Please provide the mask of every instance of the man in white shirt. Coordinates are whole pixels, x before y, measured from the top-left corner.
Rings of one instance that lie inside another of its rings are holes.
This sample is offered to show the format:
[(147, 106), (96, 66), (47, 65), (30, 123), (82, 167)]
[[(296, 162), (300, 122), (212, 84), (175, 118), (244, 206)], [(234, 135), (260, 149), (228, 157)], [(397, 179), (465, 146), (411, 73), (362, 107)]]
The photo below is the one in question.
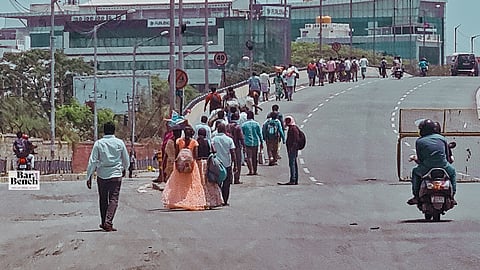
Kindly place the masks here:
[(344, 62), (346, 75), (346, 81), (349, 82), (351, 78), (351, 64), (352, 66), (350, 59), (347, 57), (346, 57)]
[(270, 86), (269, 76), (264, 70), (259, 76), (260, 79), (261, 89), (263, 100), (264, 102), (268, 100), (268, 97)]
[(365, 79), (366, 75), (366, 73), (368, 65), (368, 61), (366, 57), (365, 56), (361, 56), (363, 57), (359, 60), (359, 63), (361, 70), (362, 79)]

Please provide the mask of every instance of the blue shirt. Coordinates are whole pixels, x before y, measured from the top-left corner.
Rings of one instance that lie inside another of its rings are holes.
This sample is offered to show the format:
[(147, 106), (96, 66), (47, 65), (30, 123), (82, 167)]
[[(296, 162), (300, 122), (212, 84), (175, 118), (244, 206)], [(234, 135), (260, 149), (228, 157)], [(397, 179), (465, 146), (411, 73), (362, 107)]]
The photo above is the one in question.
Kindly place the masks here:
[(96, 170), (98, 178), (107, 179), (118, 177), (122, 177), (123, 171), (128, 169), (129, 165), (129, 155), (124, 142), (113, 135), (105, 135), (104, 137), (94, 143), (87, 167), (87, 179), (91, 179), (92, 175)]
[(225, 167), (231, 167), (232, 162), (230, 150), (236, 149), (233, 141), (230, 137), (223, 133), (219, 133), (211, 139), (216, 152), (216, 154), (218, 158), (222, 163)]
[(443, 168), (448, 164), (446, 151), (447, 147), (447, 143), (445, 137), (439, 134), (433, 134), (421, 137), (416, 140), (416, 153), (419, 161), (419, 165), (421, 165), (429, 169), (437, 167)]
[(242, 131), (244, 135), (244, 141), (246, 146), (259, 146), (262, 142), (262, 134), (260, 124), (252, 119), (248, 120), (242, 124)]

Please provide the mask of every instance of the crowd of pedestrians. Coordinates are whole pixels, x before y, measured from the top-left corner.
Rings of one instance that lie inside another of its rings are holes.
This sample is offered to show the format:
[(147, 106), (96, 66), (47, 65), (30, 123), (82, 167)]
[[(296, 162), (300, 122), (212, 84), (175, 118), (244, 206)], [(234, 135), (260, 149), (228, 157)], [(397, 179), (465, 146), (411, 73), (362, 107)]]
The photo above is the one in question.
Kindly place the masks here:
[(307, 72), (309, 80), (309, 86), (315, 86), (318, 78), (318, 86), (324, 86), (325, 82), (331, 83), (338, 82), (358, 82), (359, 72), (362, 79), (366, 79), (366, 72), (369, 65), (368, 59), (363, 55), (359, 60), (355, 57), (337, 58), (330, 57), (328, 60), (323, 59), (311, 61), (307, 66)]
[[(246, 177), (254, 176), (259, 174), (260, 163), (269, 166), (278, 166), (278, 161), (281, 157), (280, 150), (282, 145), (287, 144), (287, 155), (289, 159), (290, 173), (290, 183), (294, 185), (298, 184), (298, 169), (296, 163), (298, 149), (295, 149), (295, 141), (298, 137), (288, 130), (295, 130), (293, 117), (288, 116), (284, 119), (279, 110), (278, 104), (273, 105), (265, 120), (255, 119), (256, 114), (260, 108), (255, 106), (259, 98), (268, 99), (268, 90), (265, 98), (262, 94), (273, 85), (280, 84), (289, 99), (294, 91), (295, 81), (289, 82), (285, 80), (270, 82), (269, 77), (265, 80), (264, 72), (258, 77), (254, 72), (249, 81), (249, 96), (251, 100), (252, 106), (240, 105), (232, 87), (222, 98), (214, 89), (206, 98), (205, 114), (201, 116), (200, 121), (192, 126), (181, 116), (177, 114), (166, 120), (168, 129), (165, 135), (165, 140), (163, 148), (161, 176), (155, 182), (166, 182), (162, 194), (162, 202), (167, 209), (203, 210), (223, 206), (229, 206), (231, 184), (238, 185), (248, 181)], [(217, 158), (223, 166), (226, 174), (225, 178), (217, 183), (209, 180), (210, 160), (213, 157)], [(295, 68), (290, 68), (291, 76), (295, 77), (298, 72)], [(261, 155), (266, 152), (266, 161)], [(242, 174), (242, 167), (248, 170)]]

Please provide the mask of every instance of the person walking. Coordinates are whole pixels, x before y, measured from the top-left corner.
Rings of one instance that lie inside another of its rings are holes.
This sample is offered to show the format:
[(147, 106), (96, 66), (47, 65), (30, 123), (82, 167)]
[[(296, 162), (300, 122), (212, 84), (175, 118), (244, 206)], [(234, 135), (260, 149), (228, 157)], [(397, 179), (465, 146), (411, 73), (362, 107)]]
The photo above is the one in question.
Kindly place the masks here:
[(177, 156), (176, 149), (176, 141), (181, 137), (183, 129), (181, 125), (175, 125), (170, 128), (171, 132), (172, 132), (172, 136), (169, 136), (165, 145), (165, 150), (163, 156), (163, 162), (162, 166), (163, 176), (163, 182), (167, 182), (171, 175), (174, 169), (174, 165), (176, 156)]
[(118, 230), (113, 227), (113, 221), (117, 208), (122, 179), (125, 175), (125, 173), (129, 166), (129, 156), (128, 151), (123, 141), (115, 137), (115, 126), (113, 122), (108, 122), (104, 124), (104, 136), (95, 142), (89, 158), (86, 177), (87, 177), (87, 188), (91, 190), (93, 173), (96, 172), (99, 197), (99, 202), (101, 221), (100, 228), (108, 232)]
[(262, 96), (262, 100), (263, 102), (268, 101), (268, 97), (270, 88), (270, 85), (269, 76), (264, 70), (259, 76), (261, 87)]
[(286, 144), (289, 162), (290, 178), (289, 182), (283, 183), (277, 183), (280, 185), (298, 185), (298, 165), (297, 161), (298, 153), (298, 143), (300, 139), (300, 134), (299, 129), (296, 125), (294, 118), (291, 116), (285, 116), (285, 125), (288, 127)]
[(352, 82), (358, 82), (358, 59), (357, 61), (356, 57), (351, 57), (351, 65), (352, 63), (351, 70), (351, 76)]
[(234, 166), (238, 169), (234, 171), (233, 180), (233, 184), (243, 184), (240, 180), (242, 160), (242, 154), (245, 148), (246, 149), (244, 140), (244, 136), (242, 130), (241, 125), (238, 124), (239, 119), (239, 115), (240, 114), (236, 113), (232, 115), (230, 122), (227, 126), (227, 132), (230, 136), (234, 142), (235, 146), (235, 162)]
[[(283, 132), (285, 135), (285, 127), (284, 122), (283, 115), (279, 110), (279, 105), (277, 104), (275, 104), (271, 106), (272, 111), (267, 115), (267, 119), (270, 118), (271, 118), (271, 114), (276, 113), (277, 115), (277, 119), (280, 121)], [(279, 155), (281, 147), (282, 144), (278, 143), (278, 147), (276, 160), (281, 159), (281, 156)], [(280, 143), (280, 139), (279, 137), (279, 141)]]
[(205, 115), (203, 115), (202, 114), (200, 123), (195, 126), (195, 132), (194, 139), (197, 139), (198, 137), (198, 131), (200, 128), (204, 128), (206, 132), (206, 134), (205, 138), (209, 141), (211, 140), (211, 129), (209, 125), (208, 124), (208, 117)]
[[(169, 178), (162, 193), (162, 200), (165, 208), (169, 209), (204, 210), (207, 208), (207, 203), (199, 169), (195, 161), (198, 155), (198, 142), (193, 138), (194, 130), (190, 125), (186, 125), (184, 129), (184, 137), (180, 138), (176, 140), (176, 160), (174, 163), (174, 169)], [(192, 171), (182, 171), (182, 165), (178, 163), (181, 161), (180, 154), (184, 155), (186, 162), (189, 160), (192, 162), (187, 165)], [(187, 148), (190, 151), (182, 151)]]
[(273, 77), (273, 82), (275, 86), (275, 95), (276, 101), (280, 101), (283, 96), (284, 96), (284, 92), (286, 88), (286, 85), (283, 77), (281, 72), (277, 72), (274, 78)]
[[(235, 146), (234, 142), (231, 137), (226, 135), (226, 127), (223, 123), (219, 123), (218, 128), (218, 134), (212, 138), (212, 143), (214, 148), (216, 152), (218, 158), (226, 168), (227, 174), (226, 179), (222, 182), (221, 187), (222, 195), (224, 203), (222, 205), (227, 206), (230, 204), (228, 203), (230, 192), (230, 186), (232, 182), (233, 174), (238, 169), (236, 160), (235, 151)], [(232, 163), (233, 165), (233, 171), (232, 168)]]
[(211, 92), (206, 96), (205, 101), (204, 107), (204, 111), (205, 113), (208, 104), (210, 104), (209, 108), (209, 112), (210, 114), (215, 110), (221, 108), (222, 108), (222, 99), (219, 93), (218, 94), (215, 87), (211, 87)]
[(346, 75), (345, 80), (346, 82), (350, 82), (351, 78), (351, 68), (352, 64), (350, 59), (347, 56), (344, 61)]
[(362, 54), (362, 58), (359, 60), (359, 64), (361, 69), (361, 73), (362, 79), (365, 79), (366, 77), (366, 73), (368, 65), (368, 59), (364, 56)]
[(258, 175), (257, 171), (258, 163), (258, 157), (259, 145), (261, 151), (263, 148), (262, 136), (260, 124), (254, 120), (254, 115), (252, 111), (247, 111), (247, 121), (243, 123), (241, 127), (244, 137), (246, 149), (247, 162), (247, 166), (249, 170), (248, 175)]
[(307, 67), (307, 71), (309, 80), (309, 86), (315, 86), (315, 81), (317, 74), (317, 67), (315, 61), (316, 60), (314, 60), (310, 62)]
[(330, 56), (330, 60), (328, 61), (326, 66), (327, 66), (328, 78), (329, 84), (334, 83), (335, 77), (336, 67), (336, 63), (332, 56), (331, 58)]
[(261, 92), (261, 83), (260, 79), (257, 75), (256, 72), (252, 72), (252, 76), (248, 79), (249, 91), (249, 96), (253, 97), (254, 100), (255, 114), (258, 114), (258, 109), (259, 99)]
[(129, 178), (133, 178), (133, 171), (135, 170), (136, 164), (136, 154), (134, 150), (132, 149), (130, 152), (129, 158), (130, 162), (129, 167)]
[(288, 69), (286, 75), (285, 73), (286, 83), (286, 90), (287, 88), (286, 98), (288, 101), (292, 101), (292, 97), (294, 90), (296, 79), (298, 72), (296, 72), (296, 68), (295, 67), (291, 65)]
[(210, 182), (206, 177), (207, 169), (207, 162), (208, 158), (213, 151), (212, 143), (206, 137), (207, 132), (204, 128), (200, 128), (197, 132), (198, 139), (197, 140), (198, 144), (198, 148), (197, 165), (199, 169), (203, 187), (205, 192), (206, 204), (207, 208), (211, 209), (217, 207), (222, 206), (223, 202), (222, 195), (220, 187), (217, 183)]
[(265, 122), (262, 129), (263, 139), (266, 144), (269, 161), (269, 166), (277, 165), (278, 152), (280, 139), (285, 144), (285, 137), (282, 126), (278, 118), (278, 112), (273, 111), (269, 114), (269, 118)]
[(326, 64), (324, 60), (325, 59), (320, 59), (317, 64), (317, 70), (319, 82), (319, 86), (324, 86), (325, 77), (326, 71)]

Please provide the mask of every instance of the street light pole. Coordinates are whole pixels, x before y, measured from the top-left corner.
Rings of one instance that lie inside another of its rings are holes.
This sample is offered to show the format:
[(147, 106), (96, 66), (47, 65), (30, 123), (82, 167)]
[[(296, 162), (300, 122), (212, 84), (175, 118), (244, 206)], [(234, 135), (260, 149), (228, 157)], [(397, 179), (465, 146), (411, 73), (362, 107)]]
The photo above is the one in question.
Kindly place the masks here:
[(209, 31), (208, 18), (209, 14), (208, 10), (208, 0), (205, 0), (205, 11), (204, 9), (205, 14), (205, 18), (204, 35), (205, 33), (204, 42), (205, 49), (204, 54), (205, 57), (204, 61), (205, 87), (204, 91), (205, 93), (209, 91), (209, 52), (208, 47)]
[(51, 8), (51, 17), (50, 40), (50, 45), (51, 61), (50, 84), (51, 90), (50, 95), (51, 101), (50, 123), (51, 127), (51, 140), (50, 151), (51, 159), (53, 160), (55, 156), (55, 136), (56, 138), (55, 129), (55, 43), (54, 45), (55, 39), (54, 29), (55, 27), (55, 11), (54, 7), (57, 0), (52, 0), (50, 8)]
[(175, 0), (170, 0), (170, 23), (169, 34), (170, 32), (169, 39), (169, 55), (170, 53), (169, 62), (169, 83), (170, 101), (169, 99), (170, 107), (170, 113), (172, 113), (175, 109), (176, 80), (175, 59), (175, 4)]
[(349, 17), (349, 35), (350, 51), (350, 55), (352, 55), (352, 37), (353, 33), (352, 28), (352, 8), (353, 4), (352, 1), (354, 0), (350, 0), (350, 4)]
[(460, 24), (456, 26), (455, 25), (454, 32), (454, 53), (458, 52), (457, 51), (457, 29), (462, 25)]
[(475, 35), (471, 37), (471, 53), (474, 53), (474, 39), (480, 36), (480, 35)]
[[(319, 14), (320, 18), (320, 22), (319, 37), (319, 50), (320, 58), (322, 58), (322, 39), (323, 21), (323, 14), (322, 16), (323, 8), (323, 0), (320, 0)], [(284, 0), (285, 2), (285, 7), (286, 5), (286, 0)]]
[(97, 55), (98, 39), (97, 34), (99, 28), (108, 23), (119, 18), (124, 15), (136, 12), (136, 10), (134, 9), (130, 9), (126, 11), (125, 11), (120, 14), (119, 14), (114, 17), (94, 26), (93, 30), (94, 56), (94, 71), (93, 94), (93, 102), (94, 124), (94, 140), (95, 142), (98, 138), (98, 119), (97, 98), (97, 90), (98, 68), (98, 62)]

